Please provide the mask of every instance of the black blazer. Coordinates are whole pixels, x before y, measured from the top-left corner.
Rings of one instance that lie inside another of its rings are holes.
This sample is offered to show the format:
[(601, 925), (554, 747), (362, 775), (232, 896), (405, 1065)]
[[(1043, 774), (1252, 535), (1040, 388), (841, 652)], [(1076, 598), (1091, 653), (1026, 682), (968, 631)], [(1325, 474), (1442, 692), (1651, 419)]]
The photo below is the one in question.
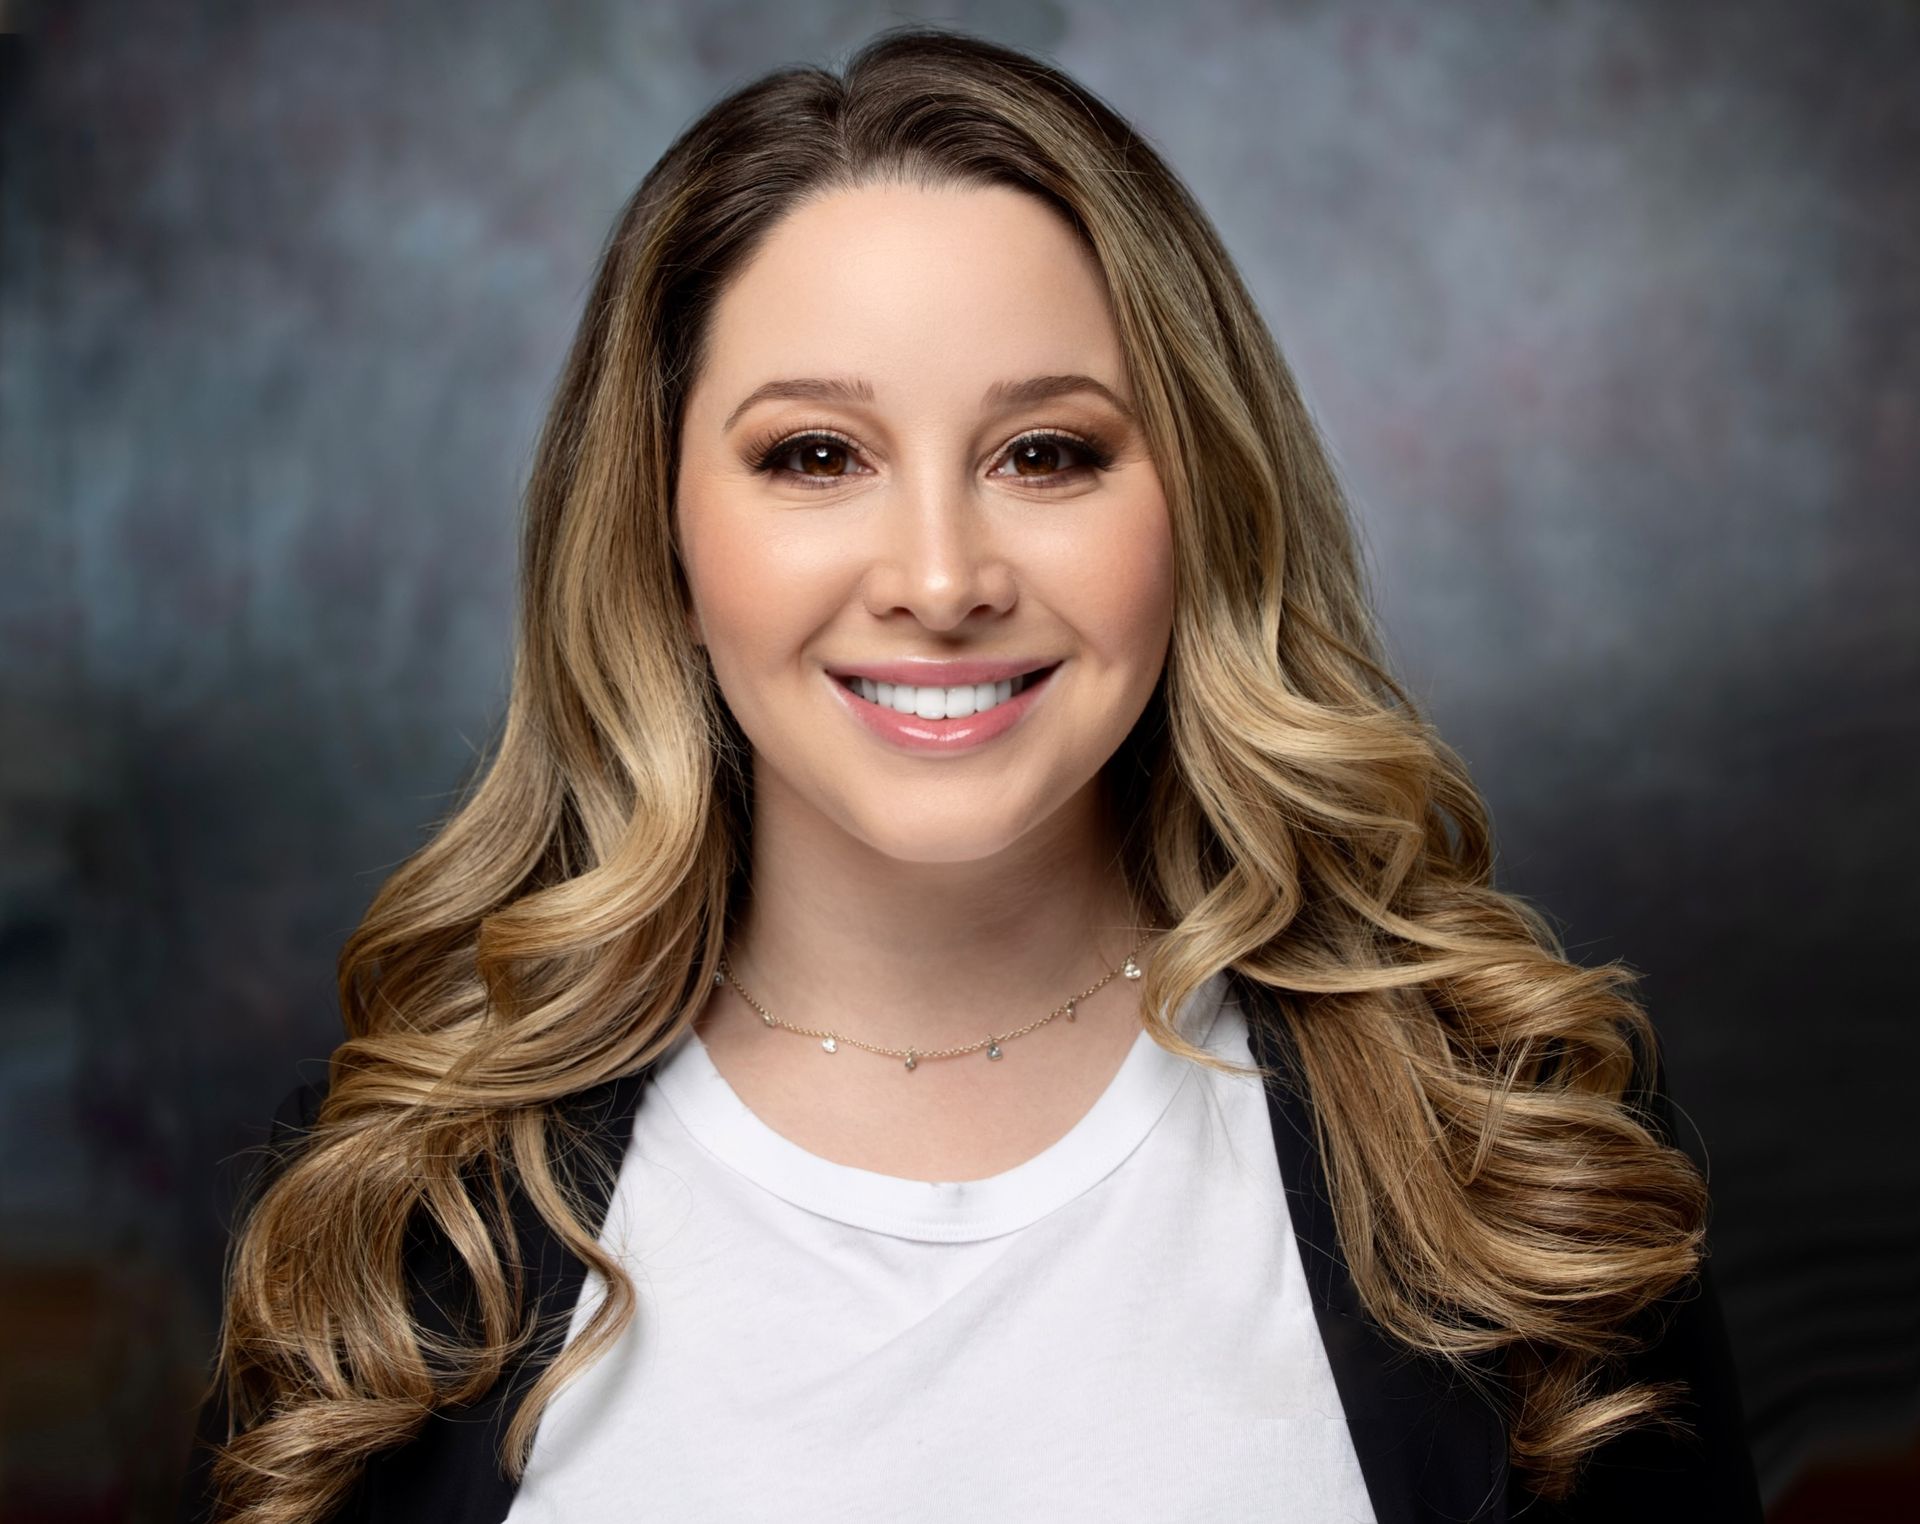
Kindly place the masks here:
[[(1695, 1433), (1678, 1438), (1656, 1425), (1629, 1433), (1594, 1453), (1570, 1502), (1553, 1505), (1526, 1491), (1508, 1467), (1505, 1420), (1452, 1367), (1391, 1340), (1368, 1315), (1358, 1297), (1336, 1234), (1310, 1108), (1284, 1021), (1268, 1005), (1268, 991), (1233, 974), (1257, 1060), (1283, 1076), (1266, 1086), (1278, 1161), (1317, 1321), (1378, 1524), (1427, 1524), (1471, 1520), (1489, 1524), (1568, 1524), (1569, 1520), (1739, 1524), (1762, 1519), (1721, 1308), (1708, 1270), (1651, 1312), (1657, 1338), (1627, 1366), (1634, 1379), (1685, 1378), (1694, 1398), (1682, 1411)], [(523, 1361), (474, 1404), (434, 1415), (414, 1440), (374, 1458), (340, 1519), (370, 1524), (493, 1524), (505, 1518), (517, 1489), (496, 1468), (499, 1438), (516, 1405), (544, 1365), (540, 1353)], [(516, 1196), (513, 1208), (539, 1313), (564, 1328), (584, 1283), (584, 1265), (565, 1252), (526, 1199)], [(568, 1103), (605, 1165), (617, 1170), (650, 1069), (584, 1091)], [(417, 1318), (451, 1334), (445, 1303), (458, 1292), (446, 1243), (418, 1234), (407, 1252)], [(207, 1487), (208, 1443), (226, 1436), (227, 1416), (218, 1395), (204, 1406), (178, 1518), (198, 1524), (212, 1517)], [(290, 1094), (276, 1115), (270, 1149), (279, 1158), (313, 1126), (324, 1088), (308, 1084)], [(1641, 1092), (1671, 1141), (1674, 1129), (1655, 1056)], [(609, 1200), (589, 1170), (574, 1179), (602, 1216)]]

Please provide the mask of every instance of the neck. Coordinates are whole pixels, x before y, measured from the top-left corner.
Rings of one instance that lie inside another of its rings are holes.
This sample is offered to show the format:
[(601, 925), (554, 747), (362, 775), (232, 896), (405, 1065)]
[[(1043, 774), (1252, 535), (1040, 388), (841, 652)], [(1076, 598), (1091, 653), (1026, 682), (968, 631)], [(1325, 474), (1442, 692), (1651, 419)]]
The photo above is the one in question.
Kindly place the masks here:
[[(1131, 949), (1145, 966), (1145, 936), (1118, 860), (1118, 837), (1099, 777), (1040, 825), (994, 855), (963, 862), (907, 862), (875, 850), (783, 791), (774, 780), (756, 788), (750, 898), (727, 944), (731, 968), (755, 999), (781, 1021), (847, 1033), (875, 1045), (926, 1050), (962, 1045), (1023, 1026), (1117, 970)], [(1137, 983), (1116, 976), (1077, 1007), (1084, 1014), (1137, 1009)]]

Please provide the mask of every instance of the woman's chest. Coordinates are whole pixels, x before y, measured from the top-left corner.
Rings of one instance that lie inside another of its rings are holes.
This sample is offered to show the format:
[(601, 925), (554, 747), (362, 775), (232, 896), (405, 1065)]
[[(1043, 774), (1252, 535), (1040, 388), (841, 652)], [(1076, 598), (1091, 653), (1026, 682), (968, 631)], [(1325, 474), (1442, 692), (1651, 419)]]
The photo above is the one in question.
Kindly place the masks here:
[(783, 1518), (892, 1516), (913, 1499), (919, 1515), (1097, 1518), (1224, 1516), (1319, 1520), (1372, 1517), (1291, 1238), (1269, 1140), (1182, 1128), (1178, 1115), (1073, 1195), (1016, 1231), (942, 1242), (875, 1231), (793, 1205), (706, 1153), (668, 1120), (638, 1132), (602, 1237), (633, 1273), (641, 1306), (625, 1337), (549, 1410), (511, 1518), (593, 1520), (641, 1497), (663, 1517), (752, 1517), (778, 1488)]

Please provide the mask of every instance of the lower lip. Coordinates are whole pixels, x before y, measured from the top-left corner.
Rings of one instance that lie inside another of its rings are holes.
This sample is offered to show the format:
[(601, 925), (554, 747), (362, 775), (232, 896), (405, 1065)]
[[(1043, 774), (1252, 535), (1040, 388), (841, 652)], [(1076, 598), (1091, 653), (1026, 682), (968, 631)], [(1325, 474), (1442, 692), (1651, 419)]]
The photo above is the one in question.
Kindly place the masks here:
[(926, 719), (871, 702), (830, 673), (824, 676), (849, 712), (874, 735), (902, 749), (922, 754), (949, 754), (978, 747), (1012, 729), (1047, 694), (1059, 669), (1058, 664), (1030, 681), (1007, 702), (971, 716), (948, 719)]

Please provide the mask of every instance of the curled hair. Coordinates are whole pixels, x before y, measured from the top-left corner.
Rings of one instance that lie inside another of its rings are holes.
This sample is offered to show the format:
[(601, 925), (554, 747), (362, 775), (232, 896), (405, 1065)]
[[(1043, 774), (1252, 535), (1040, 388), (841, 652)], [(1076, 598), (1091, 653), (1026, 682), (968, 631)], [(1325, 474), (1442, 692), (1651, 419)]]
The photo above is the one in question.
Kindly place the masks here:
[[(213, 1467), (223, 1515), (274, 1524), (319, 1520), (347, 1497), (372, 1455), (410, 1440), (432, 1414), (485, 1393), (552, 1328), (535, 1326), (506, 1201), (520, 1191), (608, 1293), (515, 1409), (501, 1459), (517, 1478), (546, 1404), (624, 1330), (636, 1306), (629, 1277), (597, 1241), (563, 1101), (657, 1059), (697, 1016), (743, 886), (750, 816), (746, 746), (681, 615), (688, 596), (672, 533), (676, 443), (717, 296), (781, 219), (805, 200), (875, 182), (1017, 188), (1054, 209), (1098, 261), (1172, 523), (1177, 579), (1173, 635), (1161, 683), (1106, 771), (1130, 825), (1122, 857), (1138, 902), (1165, 928), (1142, 1000), (1153, 1039), (1197, 1063), (1229, 1067), (1181, 1039), (1166, 1016), (1222, 966), (1271, 995), (1249, 1017), (1284, 1022), (1312, 1098), (1342, 1241), (1359, 1294), (1386, 1329), (1410, 1345), (1462, 1363), (1499, 1356), (1513, 1465), (1540, 1495), (1562, 1497), (1597, 1444), (1663, 1414), (1669, 1389), (1608, 1383), (1636, 1315), (1684, 1281), (1700, 1257), (1706, 1196), (1697, 1169), (1633, 1104), (1635, 1045), (1653, 1048), (1627, 969), (1570, 964), (1541, 914), (1493, 886), (1488, 817), (1465, 769), (1385, 669), (1345, 494), (1294, 381), (1214, 229), (1171, 170), (1107, 105), (1042, 60), (958, 33), (913, 25), (879, 33), (835, 72), (783, 67), (720, 100), (672, 143), (618, 216), (550, 407), (527, 488), (513, 687), (499, 738), (455, 811), (383, 884), (338, 961), (345, 1030), (315, 1124), (243, 1215), (230, 1256), (217, 1378), (235, 1430)], [(449, 1246), (461, 1316), (444, 1328), (422, 1323), (407, 1270), (407, 1245), (425, 1230)]]

